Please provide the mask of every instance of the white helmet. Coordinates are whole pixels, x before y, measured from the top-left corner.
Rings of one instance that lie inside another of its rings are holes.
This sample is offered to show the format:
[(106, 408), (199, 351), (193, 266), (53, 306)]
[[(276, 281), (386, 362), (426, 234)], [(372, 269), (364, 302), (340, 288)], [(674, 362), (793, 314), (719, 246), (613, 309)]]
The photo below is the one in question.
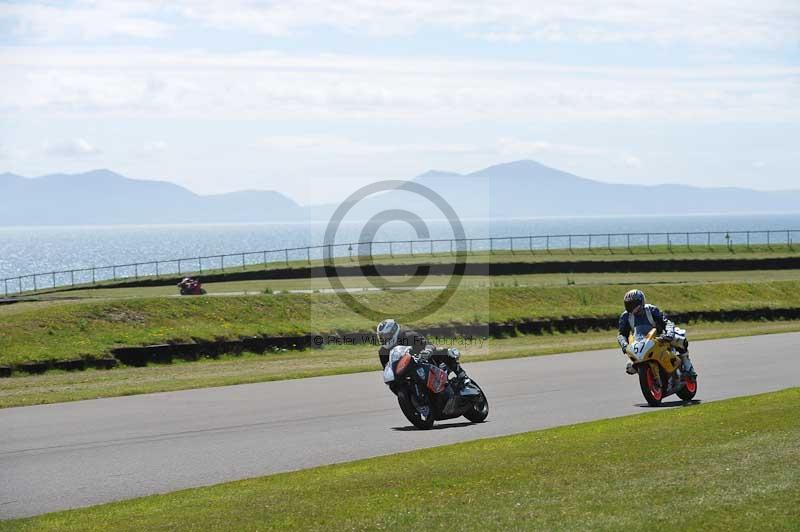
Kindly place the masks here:
[(397, 345), (397, 343), (400, 331), (400, 327), (394, 319), (386, 319), (379, 323), (376, 329), (376, 332), (378, 339), (382, 346), (386, 347), (387, 349), (391, 349)]

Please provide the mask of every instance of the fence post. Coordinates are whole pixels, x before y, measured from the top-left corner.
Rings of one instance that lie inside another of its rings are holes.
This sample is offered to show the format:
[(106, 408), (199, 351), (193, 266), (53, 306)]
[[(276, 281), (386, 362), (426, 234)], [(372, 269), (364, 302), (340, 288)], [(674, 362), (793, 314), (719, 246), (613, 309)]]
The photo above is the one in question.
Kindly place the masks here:
[(771, 231), (768, 230), (766, 233), (767, 233), (767, 246), (768, 250), (772, 250), (770, 241)]
[(241, 254), (242, 262), (242, 269), (245, 270), (245, 254), (243, 253)]
[(224, 273), (224, 255), (220, 255), (220, 268)]
[(288, 248), (285, 248), (285, 263), (288, 268), (289, 261), (288, 254)]
[(787, 245), (788, 249), (793, 250), (791, 239), (790, 231), (787, 230)]
[(572, 253), (572, 235), (568, 235), (568, 243), (569, 253)]
[(203, 272), (202, 265), (202, 257), (198, 257), (198, 267), (199, 273), (201, 273)]
[(648, 252), (652, 253), (650, 246), (650, 234), (648, 231), (647, 236), (647, 248)]
[(630, 233), (626, 233), (627, 248), (630, 254), (632, 251), (630, 243)]
[(613, 253), (611, 246), (611, 237), (610, 232), (607, 236), (607, 244), (608, 250), (610, 254), (614, 254)]
[(751, 247), (750, 244), (750, 231), (747, 231), (746, 234), (746, 242), (747, 242), (746, 246), (749, 251)]
[(139, 276), (138, 271), (138, 263), (136, 263), (135, 265), (134, 263), (135, 273), (135, 279), (138, 279)]
[(38, 290), (37, 285), (36, 275), (35, 274), (32, 276), (33, 278), (34, 291), (36, 291)]
[(592, 251), (592, 234), (589, 234), (588, 237), (589, 237), (588, 244), (588, 249), (591, 253)]
[(310, 247), (306, 247), (307, 262), (310, 266), (311, 263), (310, 254)]
[[(393, 241), (389, 241), (389, 251), (390, 257), (394, 258), (393, 251)], [(451, 243), (451, 254), (452, 252), (452, 241)]]
[(265, 251), (263, 251), (263, 265), (266, 266), (267, 264), (267, 252)]
[(8, 279), (4, 279), (4, 297), (8, 297)]
[(18, 284), (19, 288), (18, 293), (22, 294), (22, 281), (21, 283), (22, 276), (18, 277)]
[(546, 235), (546, 253), (550, 253), (550, 234)]
[(514, 252), (514, 238), (512, 237), (510, 237), (510, 250), (513, 256)]
[(710, 251), (711, 249), (711, 232), (707, 232), (707, 246)]
[(688, 231), (686, 234), (687, 249), (690, 251), (691, 251), (690, 240), (690, 235)]
[(54, 271), (52, 274), (52, 280), (53, 288), (57, 287), (56, 286), (56, 274)]
[(532, 237), (533, 236), (529, 235), (529, 250), (531, 254), (534, 254), (534, 251), (532, 241)]
[(671, 254), (672, 250), (671, 237), (670, 233), (667, 233), (667, 244), (668, 250)]
[(409, 241), (410, 253), (410, 254), (413, 258), (414, 255), (413, 248), (413, 241)]
[(494, 238), (492, 237), (490, 237), (490, 254), (493, 254), (494, 252), (494, 245), (493, 247)]
[[(116, 280), (116, 266), (113, 266), (112, 268), (113, 280)], [(180, 270), (180, 261), (179, 263), (179, 272)]]

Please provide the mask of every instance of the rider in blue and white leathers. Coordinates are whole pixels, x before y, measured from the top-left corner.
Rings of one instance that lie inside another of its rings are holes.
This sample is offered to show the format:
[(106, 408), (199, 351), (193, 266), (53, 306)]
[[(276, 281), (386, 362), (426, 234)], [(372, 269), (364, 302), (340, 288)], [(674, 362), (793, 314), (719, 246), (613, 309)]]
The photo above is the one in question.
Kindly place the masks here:
[[(689, 357), (686, 331), (675, 326), (659, 308), (654, 305), (647, 304), (644, 293), (639, 290), (631, 290), (624, 295), (625, 310), (620, 317), (618, 342), (624, 353), (627, 347), (629, 335), (633, 332), (642, 336), (648, 334), (652, 328), (656, 328), (659, 335), (670, 342), (677, 352), (682, 361), (682, 371), (693, 377), (697, 376)], [(630, 362), (625, 370), (631, 374), (636, 373)]]

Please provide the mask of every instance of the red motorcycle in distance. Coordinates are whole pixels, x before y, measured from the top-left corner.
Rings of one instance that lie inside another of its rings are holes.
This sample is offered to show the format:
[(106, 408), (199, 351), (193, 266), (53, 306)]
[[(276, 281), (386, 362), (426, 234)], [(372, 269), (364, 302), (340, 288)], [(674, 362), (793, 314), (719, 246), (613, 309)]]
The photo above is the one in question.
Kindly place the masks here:
[(202, 284), (199, 280), (189, 277), (187, 277), (177, 284), (179, 288), (181, 295), (201, 295), (206, 294), (206, 290), (202, 288)]

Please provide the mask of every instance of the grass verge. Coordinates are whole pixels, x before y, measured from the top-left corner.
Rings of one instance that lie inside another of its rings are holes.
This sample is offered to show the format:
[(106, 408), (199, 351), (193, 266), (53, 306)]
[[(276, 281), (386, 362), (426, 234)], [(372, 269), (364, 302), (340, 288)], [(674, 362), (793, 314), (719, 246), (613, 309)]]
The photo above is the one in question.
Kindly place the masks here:
[(564, 427), (425, 450), (176, 492), (32, 518), (0, 523), (0, 530), (260, 530), (277, 529), (310, 530), (378, 530), (391, 529), (528, 530), (797, 530), (800, 525), (800, 416), (800, 388), (780, 392)]
[[(249, 336), (364, 331), (372, 330), (374, 323), (350, 310), (335, 294), (281, 294), (277, 295), (184, 298), (145, 298), (43, 306), (32, 304), (12, 305), (0, 312), (0, 365), (40, 360), (61, 360), (82, 357), (99, 357), (115, 347), (198, 340), (234, 339)], [(621, 296), (628, 287), (624, 285), (573, 286), (466, 288), (455, 290), (446, 305), (412, 325), (423, 327), (437, 325), (500, 322), (530, 318), (557, 319), (567, 316), (611, 317), (619, 314)], [(795, 308), (800, 306), (800, 280), (767, 282), (705, 283), (675, 285), (642, 285), (651, 300), (669, 312), (733, 310), (768, 308)], [(398, 309), (418, 309), (440, 295), (436, 290), (358, 293), (353, 295), (362, 303), (387, 315), (395, 314)]]
[[(177, 362), (167, 365), (154, 364), (146, 367), (124, 367), (112, 370), (91, 370), (73, 372), (51, 371), (41, 375), (20, 374), (0, 381), (0, 408), (188, 389), (371, 371), (377, 371), (378, 365), (375, 348), (368, 346), (326, 347), (320, 350), (294, 351), (264, 355), (247, 354), (190, 362)], [(585, 333), (531, 335), (502, 339), (474, 338), (455, 345), (461, 349), (464, 363), (469, 367), (470, 362), (552, 354), (615, 347), (614, 333), (593, 331)], [(691, 341), (759, 334), (768, 334), (800, 331), (800, 321), (774, 322), (696, 323), (690, 327)], [(702, 347), (694, 350), (696, 363), (702, 368)], [(620, 371), (626, 361), (619, 355)]]
[[(589, 285), (668, 284), (695, 284), (701, 282), (755, 282), (789, 280), (800, 280), (800, 270), (746, 270), (699, 272), (647, 272), (535, 274), (491, 276), (464, 276), (459, 286), (480, 288)], [(226, 281), (203, 284), (208, 293), (215, 296), (254, 295), (287, 291), (329, 291), (334, 287), (327, 277), (303, 279)], [(146, 286), (144, 287), (100, 288), (58, 292), (40, 296), (42, 303), (51, 303), (58, 300), (95, 299), (116, 299), (146, 297), (177, 297), (177, 289), (173, 286)], [(344, 277), (339, 280), (347, 289), (395, 286), (414, 286), (420, 281), (413, 277), (388, 276), (384, 278)], [(420, 286), (435, 287), (446, 286), (449, 280), (447, 276), (430, 275), (423, 279)]]

